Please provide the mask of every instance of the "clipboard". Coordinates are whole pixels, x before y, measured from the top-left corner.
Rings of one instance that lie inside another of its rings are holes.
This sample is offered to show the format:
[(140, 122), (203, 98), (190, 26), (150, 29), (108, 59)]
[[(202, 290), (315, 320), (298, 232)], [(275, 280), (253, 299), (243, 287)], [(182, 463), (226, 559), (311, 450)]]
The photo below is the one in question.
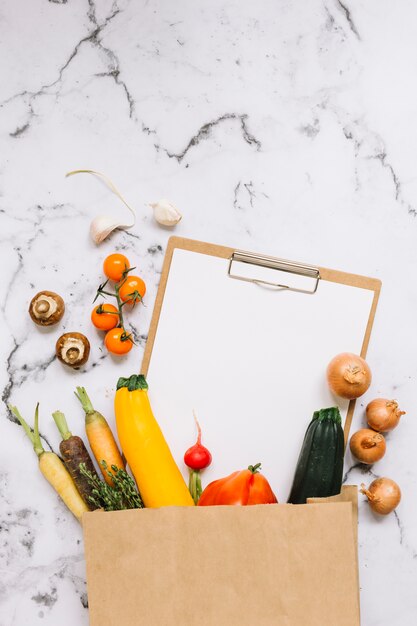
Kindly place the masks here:
[(184, 477), (188, 479), (188, 471), (183, 462), (183, 453), (195, 442), (196, 432), (192, 411), (196, 411), (203, 430), (203, 442), (213, 453), (213, 464), (204, 472), (204, 483), (262, 461), (262, 469), (275, 490), (279, 501), (286, 502), (305, 431), (314, 411), (325, 406), (339, 405), (344, 423), (345, 442), (349, 434), (355, 403), (333, 397), (326, 384), (326, 367), (331, 358), (341, 352), (352, 352), (366, 356), (382, 282), (377, 279), (184, 238), (170, 237), (168, 244), (141, 369), (147, 377), (151, 402), (156, 416)]

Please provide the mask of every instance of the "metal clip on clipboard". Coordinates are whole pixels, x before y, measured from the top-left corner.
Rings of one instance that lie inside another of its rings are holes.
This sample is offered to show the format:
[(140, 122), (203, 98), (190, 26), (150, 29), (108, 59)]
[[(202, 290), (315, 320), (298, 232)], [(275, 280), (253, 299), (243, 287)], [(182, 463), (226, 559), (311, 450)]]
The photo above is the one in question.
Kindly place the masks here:
[[(320, 278), (320, 272), (318, 268), (277, 258), (240, 251), (235, 251), (229, 259), (228, 276), (235, 279), (253, 283), (263, 286), (270, 286), (278, 289), (295, 291), (300, 293), (313, 294), (317, 291)], [(241, 263), (295, 275), (314, 281), (311, 288), (302, 288), (259, 278), (232, 273), (233, 264)]]

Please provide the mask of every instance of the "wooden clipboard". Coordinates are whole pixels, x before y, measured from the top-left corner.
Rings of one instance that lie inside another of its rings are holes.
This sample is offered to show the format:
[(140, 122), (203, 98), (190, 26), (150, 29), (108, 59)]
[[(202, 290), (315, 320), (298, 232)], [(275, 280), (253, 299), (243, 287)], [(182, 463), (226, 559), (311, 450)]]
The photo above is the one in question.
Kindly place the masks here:
[[(219, 258), (231, 261), (238, 251), (233, 248), (190, 239), (173, 236), (169, 239), (162, 270), (161, 277), (150, 325), (149, 332), (140, 372), (147, 375), (157, 332), (172, 260), (174, 251), (179, 249)], [(298, 263), (294, 263), (295, 268), (317, 269), (319, 280), (360, 288), (373, 292), (373, 298), (360, 352), (361, 357), (366, 357), (370, 337), (381, 288), (381, 280), (344, 272), (319, 266), (315, 267)], [(344, 425), (345, 442), (347, 442), (355, 406), (355, 401), (350, 401)], [(252, 258), (258, 258), (292, 264), (293, 262), (244, 252)]]

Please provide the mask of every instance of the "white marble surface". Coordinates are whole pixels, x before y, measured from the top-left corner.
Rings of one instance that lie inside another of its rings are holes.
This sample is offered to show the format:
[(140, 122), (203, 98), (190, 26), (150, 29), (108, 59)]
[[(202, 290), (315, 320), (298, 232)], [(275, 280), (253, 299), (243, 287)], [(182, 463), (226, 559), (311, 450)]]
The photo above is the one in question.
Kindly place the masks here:
[[(399, 428), (389, 436), (387, 456), (366, 475), (353, 467), (348, 482), (369, 481), (374, 474), (392, 476), (402, 487), (404, 497), (396, 515), (377, 520), (363, 501), (360, 505), (360, 563), (362, 626), (413, 626), (417, 620), (417, 507), (415, 497), (417, 470), (413, 439), (417, 435), (416, 352), (417, 177), (415, 156), (417, 91), (415, 87), (417, 6), (410, 0), (393, 3), (386, 0), (313, 0), (309, 2), (228, 0), (198, 1), (24, 0), (0, 4), (0, 155), (1, 350), (0, 527), (0, 626), (88, 624), (88, 617), (81, 530), (37, 471), (35, 458), (21, 428), (11, 420), (4, 403), (11, 401), (31, 418), (36, 400), (41, 402), (41, 432), (55, 450), (59, 439), (49, 414), (59, 406), (66, 412), (73, 429), (82, 429), (82, 417), (72, 390), (76, 384), (85, 385), (101, 412), (112, 417), (112, 397), (116, 378), (139, 367), (169, 231), (155, 225), (144, 203), (163, 197), (173, 200), (185, 214), (176, 234), (381, 277), (383, 289), (368, 356), (374, 375), (373, 387), (356, 409), (354, 429), (363, 422), (363, 405), (374, 395), (396, 396), (408, 413)], [(140, 345), (120, 363), (101, 350), (99, 337), (90, 326), (88, 312), (104, 256), (115, 249), (124, 250), (138, 266), (148, 285), (148, 306), (135, 313), (136, 336)], [(89, 176), (64, 179), (67, 170), (86, 166), (108, 173), (138, 210), (139, 218), (133, 233), (119, 233), (98, 249), (88, 239), (88, 224), (95, 213), (124, 210), (105, 188)], [(54, 341), (64, 329), (83, 329), (91, 338), (92, 356), (83, 373), (67, 371), (54, 358)], [(32, 294), (46, 288), (63, 294), (68, 309), (62, 326), (40, 331), (25, 313)]]

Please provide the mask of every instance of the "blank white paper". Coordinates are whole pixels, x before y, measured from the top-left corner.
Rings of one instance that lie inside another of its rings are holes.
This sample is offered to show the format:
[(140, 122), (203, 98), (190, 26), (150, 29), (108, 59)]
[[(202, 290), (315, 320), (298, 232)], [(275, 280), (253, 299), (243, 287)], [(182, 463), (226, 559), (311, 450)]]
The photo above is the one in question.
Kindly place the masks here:
[(184, 452), (197, 440), (192, 410), (195, 410), (203, 431), (203, 442), (213, 454), (212, 466), (203, 472), (203, 484), (259, 462), (280, 502), (285, 502), (288, 496), (305, 431), (315, 410), (338, 404), (344, 421), (349, 402), (334, 398), (327, 386), (325, 373), (328, 362), (339, 352), (360, 353), (373, 301), (374, 291), (321, 280), (315, 295), (284, 291), (275, 291), (227, 277), (228, 260), (176, 248), (173, 256), (147, 377), (152, 408), (186, 480), (189, 472), (183, 461)]

